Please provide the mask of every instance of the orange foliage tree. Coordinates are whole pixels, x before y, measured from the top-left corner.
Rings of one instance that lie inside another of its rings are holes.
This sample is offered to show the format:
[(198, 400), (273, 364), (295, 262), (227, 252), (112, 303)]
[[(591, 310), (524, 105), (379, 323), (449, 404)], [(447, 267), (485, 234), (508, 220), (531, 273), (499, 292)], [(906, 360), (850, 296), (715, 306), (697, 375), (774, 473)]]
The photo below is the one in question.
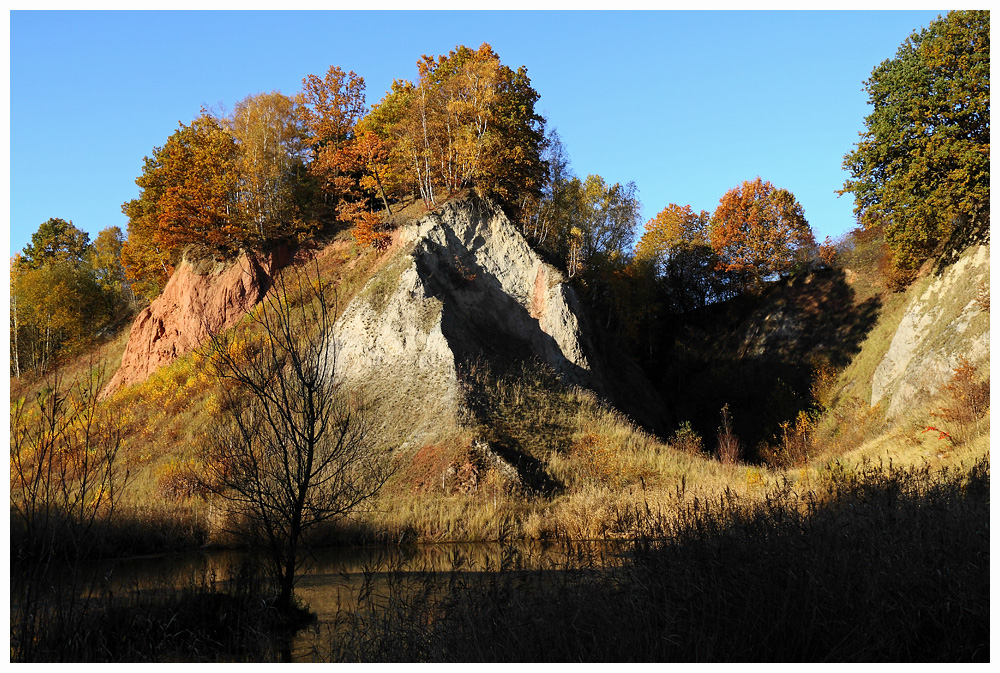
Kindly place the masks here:
[(135, 180), (140, 189), (140, 196), (123, 204), (122, 212), (129, 217), (128, 238), (123, 247), (122, 260), (125, 272), (136, 292), (150, 298), (157, 294), (177, 263), (184, 248), (191, 245), (229, 254), (241, 247), (248, 233), (238, 214), (233, 198), (237, 183), (237, 161), (239, 149), (232, 136), (212, 117), (204, 113), (188, 125), (180, 124), (180, 128), (171, 135), (163, 147), (154, 149), (152, 157), (145, 158), (142, 174)]
[(650, 265), (663, 293), (666, 306), (673, 312), (683, 312), (704, 306), (712, 300), (725, 297), (729, 292), (727, 281), (720, 269), (719, 259), (709, 244), (710, 215), (706, 210), (696, 214), (691, 207), (670, 204), (645, 224), (645, 230), (635, 249), (635, 263)]
[(331, 66), (323, 79), (311, 74), (303, 79), (303, 90), (299, 98), (299, 112), (306, 129), (306, 139), (312, 154), (308, 172), (319, 181), (319, 208), (327, 217), (334, 216), (343, 221), (353, 221), (357, 209), (350, 204), (358, 199), (358, 181), (360, 168), (357, 151), (354, 145), (355, 127), (366, 111), (364, 79), (352, 71), (346, 74), (339, 66)]
[(395, 81), (391, 90), (367, 118), (368, 128), (390, 144), (389, 162), (401, 188), (413, 188), (429, 208), (461, 189), (475, 184), (512, 204), (523, 191), (540, 192), (543, 171), (544, 119), (533, 110), (539, 95), (532, 88), (524, 66), (515, 71), (504, 65), (489, 45), (485, 43), (475, 50), (462, 46), (437, 59), (425, 55), (417, 62), (419, 82)]
[(635, 257), (640, 260), (649, 260), (661, 266), (667, 262), (672, 255), (685, 247), (708, 244), (708, 226), (711, 218), (707, 210), (696, 214), (689, 205), (682, 207), (676, 204), (670, 204), (645, 224), (644, 232), (635, 249)]
[(726, 192), (722, 198), (713, 216), (709, 232), (711, 247), (720, 258), (724, 269), (736, 280), (737, 285), (744, 289), (759, 289), (766, 277), (790, 271), (795, 264), (814, 252), (815, 241), (801, 206), (788, 190), (776, 188), (769, 182), (758, 177)]
[(159, 153), (161, 178), (166, 186), (160, 201), (157, 236), (166, 249), (179, 249), (187, 245), (198, 245), (222, 251), (231, 251), (240, 247), (247, 233), (233, 206), (233, 198), (236, 187), (238, 148), (233, 137), (214, 118), (203, 114), (188, 126), (182, 125)]

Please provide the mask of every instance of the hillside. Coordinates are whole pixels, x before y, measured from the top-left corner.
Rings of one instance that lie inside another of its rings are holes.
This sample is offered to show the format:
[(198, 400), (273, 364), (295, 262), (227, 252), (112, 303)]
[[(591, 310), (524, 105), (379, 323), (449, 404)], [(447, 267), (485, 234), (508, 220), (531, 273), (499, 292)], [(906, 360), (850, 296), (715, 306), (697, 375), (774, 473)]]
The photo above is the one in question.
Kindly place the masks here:
[[(558, 533), (585, 538), (612, 533), (623, 511), (640, 502), (670, 509), (679, 489), (707, 495), (725, 487), (750, 496), (780, 478), (814, 483), (834, 460), (852, 462), (866, 456), (949, 465), (988, 448), (988, 418), (975, 419), (975, 429), (950, 428), (959, 446), (945, 446), (923, 428), (947, 425), (938, 409), (948, 405), (948, 370), (988, 345), (988, 246), (973, 249), (939, 274), (928, 273), (902, 295), (865, 285), (873, 275), (865, 265), (797, 274), (756, 298), (745, 297), (683, 316), (665, 336), (664, 365), (649, 371), (663, 395), (663, 403), (638, 368), (621, 357), (610, 363), (598, 355), (586, 309), (557, 269), (540, 260), (499, 209), (476, 197), (466, 197), (401, 224), (384, 253), (359, 247), (344, 233), (320, 247), (300, 251), (286, 273), (313, 266), (336, 289), (338, 376), (364, 384), (382, 403), (378, 423), (379, 440), (392, 455), (396, 471), (377, 506), (337, 533), (338, 539), (478, 539), (495, 537), (500, 530), (530, 538)], [(176, 359), (153, 372), (147, 380), (117, 390), (105, 403), (121, 411), (135, 478), (130, 500), (136, 525), (161, 531), (134, 545), (142, 549), (224, 540), (213, 506), (193, 479), (222, 410), (209, 367), (210, 356), (195, 346), (205, 336), (207, 302), (172, 303), (175, 319), (162, 333), (181, 333), (185, 349), (169, 346)], [(721, 405), (728, 403), (747, 463), (721, 465), (713, 455)], [(210, 279), (243, 278), (216, 267), (190, 268), (177, 273), (171, 283), (209, 283), (200, 291), (224, 297), (233, 293)], [(892, 365), (896, 406), (872, 398)], [(988, 359), (971, 359), (978, 381), (988, 374)], [(642, 430), (660, 409), (660, 437)], [(673, 433), (668, 417), (691, 422), (689, 431)], [(808, 413), (807, 430), (793, 433), (798, 412)], [(168, 287), (159, 304), (192, 291)], [(120, 364), (128, 370), (137, 345), (129, 343)], [(933, 379), (925, 362), (938, 361)], [(809, 444), (793, 457), (789, 446)], [(924, 325), (916, 340), (912, 325)]]

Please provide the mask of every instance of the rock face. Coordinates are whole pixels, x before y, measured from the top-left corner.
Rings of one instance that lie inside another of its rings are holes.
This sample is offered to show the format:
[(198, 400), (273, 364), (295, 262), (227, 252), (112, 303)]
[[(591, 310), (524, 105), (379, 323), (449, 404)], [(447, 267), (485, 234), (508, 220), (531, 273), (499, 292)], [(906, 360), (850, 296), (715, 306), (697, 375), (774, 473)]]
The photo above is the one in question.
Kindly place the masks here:
[(550, 366), (565, 382), (589, 388), (606, 397), (610, 390), (607, 373), (595, 356), (595, 349), (578, 296), (557, 269), (543, 262), (498, 207), (482, 199), (473, 197), (450, 202), (406, 228), (401, 249), (351, 302), (336, 325), (337, 373), (346, 380), (367, 381), (402, 399), (421, 401), (417, 413), (432, 417), (458, 409), (462, 376), (484, 359), (492, 363), (536, 361)]
[(102, 394), (106, 396), (122, 387), (143, 381), (156, 370), (204, 343), (211, 333), (222, 331), (236, 324), (248, 310), (261, 300), (269, 288), (274, 274), (292, 260), (289, 250), (282, 248), (260, 258), (243, 254), (234, 262), (228, 264), (184, 261), (177, 267), (160, 296), (139, 314), (133, 324), (121, 364)]
[(871, 404), (885, 403), (889, 418), (898, 417), (910, 406), (933, 395), (948, 382), (962, 355), (975, 365), (989, 367), (989, 315), (976, 300), (980, 287), (989, 287), (989, 245), (971, 247), (959, 259), (931, 281), (919, 295), (910, 301), (889, 348), (873, 375)]

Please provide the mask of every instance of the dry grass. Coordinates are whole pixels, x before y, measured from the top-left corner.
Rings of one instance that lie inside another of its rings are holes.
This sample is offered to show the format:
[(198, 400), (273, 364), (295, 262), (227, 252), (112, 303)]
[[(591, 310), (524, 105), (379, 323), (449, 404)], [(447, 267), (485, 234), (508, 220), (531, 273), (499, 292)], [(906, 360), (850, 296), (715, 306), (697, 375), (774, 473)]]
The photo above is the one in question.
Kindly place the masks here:
[[(107, 543), (99, 545), (100, 553), (109, 554), (146, 552), (196, 546), (213, 539), (217, 526), (213, 524), (212, 507), (194, 487), (189, 470), (198, 468), (198, 456), (223, 403), (211, 370), (211, 359), (205, 350), (187, 354), (155, 372), (143, 382), (118, 391), (103, 402), (125, 433), (125, 447), (132, 481), (123, 498), (118, 530), (102, 531)], [(307, 255), (325, 280), (336, 284), (335, 308), (340, 312), (391, 253), (381, 254), (355, 247), (348, 232), (341, 232), (324, 248)], [(65, 362), (61, 371), (65, 384), (72, 385), (103, 364), (111, 372), (120, 362), (128, 337), (128, 330), (123, 330), (115, 339), (74, 360)], [(11, 403), (20, 398), (32, 399), (47, 384), (44, 376), (31, 380), (11, 380)]]
[(325, 647), (317, 647), (316, 658), (340, 661), (391, 662), (609, 661), (741, 662), (890, 661), (987, 661), (989, 654), (989, 533), (989, 461), (984, 458), (950, 472), (867, 463), (852, 467), (832, 464), (810, 489), (784, 482), (767, 487), (762, 497), (750, 498), (728, 491), (714, 498), (685, 498), (666, 516), (644, 505), (632, 509), (626, 555), (613, 563), (582, 545), (567, 545), (561, 562), (533, 566), (513, 548), (493, 573), (463, 573), (460, 566), (445, 574), (391, 566), (376, 587), (374, 568), (354, 607), (341, 610)]

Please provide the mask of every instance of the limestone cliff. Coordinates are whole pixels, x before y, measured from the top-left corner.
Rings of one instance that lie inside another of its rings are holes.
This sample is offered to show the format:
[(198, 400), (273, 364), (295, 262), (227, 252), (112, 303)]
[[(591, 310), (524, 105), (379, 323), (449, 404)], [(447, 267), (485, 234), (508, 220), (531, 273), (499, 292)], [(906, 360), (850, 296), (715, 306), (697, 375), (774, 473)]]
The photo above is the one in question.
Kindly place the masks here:
[(977, 297), (982, 287), (989, 292), (989, 244), (970, 247), (954, 264), (947, 267), (939, 274), (910, 289), (911, 297), (889, 347), (873, 375), (871, 404), (883, 403), (890, 418), (898, 417), (909, 408), (927, 400), (948, 383), (961, 355), (977, 366), (989, 368), (989, 315)]
[[(535, 361), (551, 367), (565, 382), (588, 388), (607, 398), (616, 398), (607, 365), (599, 359), (580, 299), (560, 271), (541, 260), (499, 207), (476, 196), (447, 203), (404, 229), (400, 249), (348, 306), (336, 325), (337, 373), (346, 380), (365, 381), (396, 397), (419, 405), (412, 413), (428, 418), (458, 412), (463, 375), (479, 362), (504, 363)], [(629, 379), (629, 386), (656, 398), (640, 370), (621, 371), (616, 363), (616, 375)], [(649, 421), (634, 407), (624, 409), (643, 422)]]
[(244, 255), (229, 263), (183, 261), (174, 272), (160, 296), (141, 312), (133, 323), (121, 364), (102, 394), (107, 395), (122, 387), (143, 381), (156, 370), (202, 344), (212, 332), (223, 331), (236, 324), (248, 310), (261, 300), (269, 288), (274, 274), (292, 260), (288, 249), (283, 248), (260, 257)]

